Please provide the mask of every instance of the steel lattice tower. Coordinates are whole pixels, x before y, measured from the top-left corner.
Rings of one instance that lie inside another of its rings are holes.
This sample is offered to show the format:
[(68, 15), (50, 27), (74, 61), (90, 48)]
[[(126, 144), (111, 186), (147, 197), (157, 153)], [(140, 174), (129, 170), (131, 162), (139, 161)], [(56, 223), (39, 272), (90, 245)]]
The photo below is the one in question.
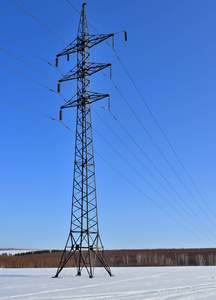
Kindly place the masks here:
[[(77, 113), (75, 150), (74, 171), (71, 222), (69, 235), (55, 276), (56, 278), (73, 255), (77, 266), (77, 275), (81, 275), (82, 268), (86, 268), (90, 278), (92, 278), (96, 260), (103, 266), (110, 276), (112, 275), (104, 250), (99, 233), (98, 224), (97, 204), (95, 174), (95, 168), (92, 131), (91, 110), (91, 103), (110, 96), (107, 94), (101, 94), (90, 91), (90, 76), (99, 71), (112, 65), (110, 64), (94, 63), (90, 62), (90, 48), (114, 35), (115, 34), (104, 34), (90, 35), (89, 32), (84, 3), (82, 6), (77, 38), (62, 51), (57, 55), (56, 62), (58, 66), (58, 57), (66, 55), (68, 60), (71, 53), (77, 53), (77, 65), (59, 81), (58, 88), (60, 92), (60, 83), (66, 81), (77, 79), (77, 94), (70, 99), (61, 109), (65, 108), (76, 107)], [(62, 114), (60, 109), (60, 121)]]

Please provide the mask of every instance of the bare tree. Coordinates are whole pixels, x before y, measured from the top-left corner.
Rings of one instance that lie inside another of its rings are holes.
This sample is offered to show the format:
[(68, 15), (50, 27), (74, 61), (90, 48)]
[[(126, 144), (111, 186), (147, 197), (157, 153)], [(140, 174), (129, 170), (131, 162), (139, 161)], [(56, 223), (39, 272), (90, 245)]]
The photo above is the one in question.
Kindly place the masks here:
[(196, 257), (195, 258), (197, 265), (201, 266), (205, 265), (205, 260), (203, 255), (199, 254), (194, 256)]
[(213, 254), (209, 254), (207, 260), (208, 258), (208, 265), (212, 266), (213, 264), (214, 266), (214, 255)]

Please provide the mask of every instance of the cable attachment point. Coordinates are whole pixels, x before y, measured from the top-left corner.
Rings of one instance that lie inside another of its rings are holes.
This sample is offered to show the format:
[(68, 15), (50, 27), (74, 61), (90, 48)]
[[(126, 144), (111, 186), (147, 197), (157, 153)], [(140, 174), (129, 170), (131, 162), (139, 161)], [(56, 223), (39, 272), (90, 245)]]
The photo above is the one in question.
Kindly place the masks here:
[(60, 83), (58, 83), (58, 87), (57, 90), (59, 94), (60, 92)]
[(124, 33), (125, 31), (125, 41), (127, 41), (127, 31), (125, 29)]
[(56, 58), (56, 62), (55, 66), (58, 67), (58, 57)]
[(59, 120), (62, 121), (62, 110), (60, 108), (59, 115)]

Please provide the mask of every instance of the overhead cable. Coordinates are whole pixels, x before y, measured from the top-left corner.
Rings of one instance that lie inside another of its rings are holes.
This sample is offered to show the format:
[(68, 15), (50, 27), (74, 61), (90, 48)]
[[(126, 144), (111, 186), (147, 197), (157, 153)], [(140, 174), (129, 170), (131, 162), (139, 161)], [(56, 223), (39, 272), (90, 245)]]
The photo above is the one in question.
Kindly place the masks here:
[(2, 35), (6, 36), (6, 37), (14, 42), (25, 49), (31, 53), (44, 61), (51, 66), (55, 67), (55, 65), (51, 63), (50, 62), (39, 55), (22, 44), (17, 41), (6, 34), (2, 32), (0, 32)]
[[(6, 36), (6, 37), (14, 42), (28, 51), (37, 57), (44, 61), (49, 65), (53, 67), (63, 76), (65, 75), (61, 72), (61, 70), (60, 69), (50, 62), (30, 49), (25, 46), (19, 42), (9, 36), (2, 32), (0, 32), (2, 35)], [(75, 90), (74, 86), (73, 86), (70, 81), (69, 83), (72, 87)]]
[[(113, 46), (107, 41), (105, 42), (111, 47), (122, 66), (129, 78), (139, 95), (146, 107), (164, 137), (174, 154), (184, 170), (187, 175), (195, 188), (199, 194), (206, 206), (211, 213), (214, 218), (216, 218), (215, 217), (212, 211), (207, 202), (204, 198), (194, 181), (185, 167), (171, 143), (163, 130), (160, 125), (149, 106), (144, 98), (141, 93), (132, 77)], [(192, 198), (196, 203), (210, 222), (215, 226), (215, 225), (212, 221), (203, 210), (202, 208), (197, 201), (183, 182), (179, 175), (177, 175), (177, 173), (169, 162), (168, 160), (157, 145), (154, 140), (150, 137), (153, 143), (155, 144), (159, 151), (162, 155), (180, 181), (186, 189)], [(66, 1), (80, 16), (80, 12), (74, 7), (70, 1), (66, 0)], [(89, 26), (90, 26), (98, 33), (100, 32), (89, 22), (88, 21)]]
[(67, 41), (65, 41), (54, 32), (50, 29), (44, 24), (35, 17), (29, 12), (18, 3), (14, 0), (10, 0), (13, 2), (17, 5), (27, 13), (38, 22), (50, 32), (54, 35), (60, 40), (64, 43), (68, 45), (66, 42)]
[[(101, 156), (98, 152), (94, 150), (95, 153), (102, 159), (119, 174), (136, 189), (145, 197), (150, 201), (158, 208), (180, 226), (183, 228), (195, 237), (205, 243), (201, 238), (186, 227), (180, 222), (165, 210), (158, 204), (152, 199), (148, 196), (140, 189), (133, 183), (123, 174), (113, 166)], [(71, 128), (67, 126), (64, 122), (60, 121), (57, 119), (44, 114), (39, 112), (25, 107), (6, 100), (0, 98), (0, 101), (6, 102), (7, 103), (18, 107), (34, 113), (39, 115), (50, 119), (56, 121), (60, 123), (75, 135), (75, 134), (71, 129)]]
[[(155, 176), (134, 153), (119, 136), (110, 126), (94, 109), (93, 110), (96, 114), (109, 129), (121, 142), (125, 147), (136, 159), (142, 166), (154, 179), (169, 195), (186, 213), (190, 215), (190, 217), (194, 218), (194, 216), (190, 214), (189, 213), (185, 208), (169, 191)], [(138, 145), (135, 141), (130, 134), (118, 119), (113, 115), (112, 111), (109, 110), (109, 111), (120, 126), (126, 133), (131, 139), (132, 137), (133, 142), (135, 142), (135, 145), (139, 146)], [(186, 206), (190, 212), (192, 211), (190, 207), (187, 204)], [(145, 152), (145, 156), (149, 159), (147, 160), (151, 161), (147, 154)], [(195, 218), (194, 220), (197, 222), (197, 221)], [(104, 108), (103, 105), (102, 108)], [(139, 149), (141, 149), (140, 146)], [(186, 205), (186, 202), (185, 203)]]
[(67, 102), (63, 96), (61, 94), (45, 85), (40, 83), (40, 82), (37, 81), (17, 71), (5, 65), (0, 63), (0, 66), (2, 66), (22, 76), (30, 80), (43, 87), (48, 89), (48, 90), (57, 94), (66, 102)]
[(142, 127), (146, 133), (147, 135), (156, 147), (163, 157), (174, 173), (187, 191), (193, 200), (194, 201), (205, 216), (207, 219), (209, 221), (215, 226), (214, 222), (210, 218), (203, 209), (199, 203), (194, 197), (182, 180), (171, 164), (153, 138), (146, 128), (143, 124), (139, 117), (137, 115), (134, 110), (129, 103), (122, 93), (118, 88), (113, 80), (113, 79), (110, 78), (104, 73), (102, 74), (109, 78), (123, 99), (135, 117)]
[[(42, 25), (46, 28), (52, 33), (62, 40), (65, 44), (68, 44), (64, 41), (51, 30), (36, 18), (26, 10), (20, 5), (15, 1), (13, 0), (12, 1), (19, 6), (30, 15)], [(66, 0), (68, 3), (70, 2)]]
[[(172, 209), (176, 211), (177, 213), (181, 215), (181, 217), (191, 224), (194, 228), (199, 231), (199, 229), (189, 220), (180, 212), (175, 208), (173, 204), (169, 201), (157, 190), (153, 187), (151, 183), (146, 180), (128, 161), (128, 160), (123, 157), (106, 139), (94, 128), (93, 129), (93, 130), (96, 134), (100, 136), (100, 137), (119, 157), (133, 170), (146, 184), (151, 187), (151, 189), (163, 199), (168, 205), (172, 207)], [(208, 228), (200, 224), (204, 230), (208, 229)], [(210, 230), (207, 230), (215, 237), (216, 237)]]
[[(35, 67), (29, 63), (13, 54), (5, 49), (1, 48), (0, 49), (1, 50), (7, 53), (12, 56), (28, 65), (38, 71), (50, 78), (58, 82), (58, 80), (57, 79), (53, 77), (41, 70)], [(72, 90), (74, 90), (74, 88), (72, 88), (62, 83), (63, 85)]]
[(61, 121), (61, 123), (60, 120), (45, 114), (39, 112), (25, 107), (15, 103), (8, 101), (4, 99), (0, 98), (0, 101), (3, 101), (4, 102), (12, 105), (26, 110), (39, 115), (47, 118), (51, 120), (56, 121), (60, 123), (64, 126), (70, 131), (75, 134), (65, 123)]

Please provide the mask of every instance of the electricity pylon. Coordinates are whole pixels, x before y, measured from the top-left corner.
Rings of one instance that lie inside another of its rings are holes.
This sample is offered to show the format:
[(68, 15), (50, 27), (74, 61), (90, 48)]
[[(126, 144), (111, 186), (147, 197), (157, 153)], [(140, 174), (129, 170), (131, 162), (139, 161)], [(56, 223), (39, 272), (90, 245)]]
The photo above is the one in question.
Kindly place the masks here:
[(77, 79), (77, 93), (66, 104), (61, 107), (60, 114), (60, 121), (62, 117), (62, 109), (73, 107), (77, 108), (76, 136), (75, 145), (74, 175), (73, 184), (72, 207), (70, 231), (57, 271), (55, 276), (56, 278), (73, 255), (77, 268), (77, 275), (81, 276), (82, 269), (86, 268), (90, 278), (93, 277), (94, 268), (97, 260), (103, 266), (110, 276), (112, 275), (104, 250), (99, 233), (98, 222), (96, 189), (95, 176), (95, 168), (92, 131), (91, 110), (91, 104), (96, 101), (109, 97), (109, 94), (103, 94), (90, 91), (90, 76), (99, 71), (111, 66), (111, 64), (95, 63), (90, 62), (90, 48), (115, 35), (113, 34), (102, 34), (90, 35), (89, 32), (84, 3), (82, 6), (77, 38), (56, 56), (56, 67), (58, 64), (58, 57), (66, 55), (68, 60), (71, 53), (77, 53), (77, 65), (59, 81), (58, 90), (60, 93), (60, 83), (66, 81)]

